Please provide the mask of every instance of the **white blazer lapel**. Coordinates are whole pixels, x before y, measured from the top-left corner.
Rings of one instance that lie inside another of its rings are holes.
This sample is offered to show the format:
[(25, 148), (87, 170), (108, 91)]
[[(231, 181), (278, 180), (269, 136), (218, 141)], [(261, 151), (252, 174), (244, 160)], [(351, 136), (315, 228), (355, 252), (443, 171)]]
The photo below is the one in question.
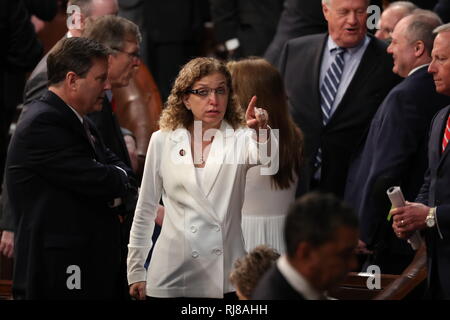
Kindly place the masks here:
[(218, 217), (213, 207), (207, 199), (204, 192), (197, 182), (191, 149), (189, 132), (185, 129), (178, 129), (171, 135), (170, 139), (172, 143), (170, 153), (171, 157), (170, 161), (173, 166), (172, 172), (177, 175), (178, 178), (182, 183), (187, 192), (194, 198), (201, 208), (200, 210), (210, 215), (219, 224)]
[(203, 188), (205, 196), (208, 197), (212, 189), (220, 171), (223, 167), (226, 162), (226, 157), (228, 153), (230, 148), (234, 148), (234, 144), (231, 139), (234, 135), (234, 130), (226, 121), (222, 121), (221, 127), (217, 132), (211, 145), (211, 147), (205, 166), (205, 171), (203, 183)]

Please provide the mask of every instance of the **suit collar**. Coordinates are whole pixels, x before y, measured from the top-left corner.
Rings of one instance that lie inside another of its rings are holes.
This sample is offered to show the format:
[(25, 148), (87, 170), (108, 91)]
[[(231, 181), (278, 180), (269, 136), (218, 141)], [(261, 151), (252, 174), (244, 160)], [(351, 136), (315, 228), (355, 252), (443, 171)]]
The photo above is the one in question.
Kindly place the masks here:
[(420, 70), (426, 70), (426, 71), (428, 70), (424, 68), (429, 66), (429, 64), (424, 64), (420, 66), (414, 68), (409, 72), (408, 77), (414, 74), (415, 73), (416, 73)]
[(191, 150), (191, 139), (189, 131), (184, 128), (180, 128), (172, 132), (169, 138), (171, 142), (170, 152), (171, 158), (170, 160), (177, 168), (173, 170), (176, 171), (185, 188), (193, 196), (207, 214), (208, 212), (218, 223), (220, 220), (213, 206), (208, 198), (214, 186), (219, 173), (225, 161), (225, 157), (229, 148), (234, 145), (231, 143), (227, 143), (234, 135), (234, 130), (226, 121), (222, 121), (222, 124), (211, 145), (209, 155), (204, 168), (204, 178), (202, 183), (198, 183)]
[(314, 289), (306, 278), (297, 270), (292, 266), (288, 260), (287, 256), (283, 255), (277, 261), (276, 265), (279, 271), (290, 285), (300, 294), (307, 300), (325, 300), (325, 295), (321, 293)]
[(71, 107), (55, 93), (49, 90), (48, 90), (42, 95), (41, 101), (53, 108), (64, 118), (71, 128), (73, 130), (84, 137), (85, 140), (88, 144), (94, 153), (96, 155), (96, 151), (92, 146), (85, 130), (82, 123)]

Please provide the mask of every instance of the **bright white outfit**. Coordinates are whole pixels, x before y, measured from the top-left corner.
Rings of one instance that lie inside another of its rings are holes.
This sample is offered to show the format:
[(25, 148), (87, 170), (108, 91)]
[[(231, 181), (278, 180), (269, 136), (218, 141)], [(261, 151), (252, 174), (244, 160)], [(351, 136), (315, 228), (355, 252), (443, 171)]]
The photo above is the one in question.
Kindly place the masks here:
[(284, 224), (289, 206), (295, 201), (295, 196), (297, 184), (297, 177), (288, 189), (281, 190), (273, 188), (271, 184), (272, 180), (271, 176), (262, 175), (260, 173), (262, 166), (257, 166), (249, 169), (247, 173), (247, 180), (245, 190), (245, 198), (242, 213), (242, 228), (245, 242), (245, 246), (247, 253), (259, 245), (265, 244), (283, 254), (286, 252), (284, 236)]
[[(235, 260), (245, 255), (244, 245), (241, 228), (241, 212), (244, 199), (245, 179), (247, 170), (258, 163), (260, 149), (246, 129), (235, 130), (223, 120), (221, 128), (215, 136), (203, 171), (201, 184), (198, 183), (192, 157), (189, 133), (185, 128), (174, 131), (158, 131), (153, 133), (148, 150), (142, 184), (130, 236), (128, 260), (128, 283), (146, 281), (147, 296), (155, 297), (197, 297), (222, 298), (224, 294), (235, 290), (227, 279)], [(151, 240), (157, 209), (161, 194), (165, 208), (165, 216), (160, 236), (155, 246), (148, 270), (143, 267), (152, 244)], [(272, 144), (276, 143), (276, 138), (271, 136)]]

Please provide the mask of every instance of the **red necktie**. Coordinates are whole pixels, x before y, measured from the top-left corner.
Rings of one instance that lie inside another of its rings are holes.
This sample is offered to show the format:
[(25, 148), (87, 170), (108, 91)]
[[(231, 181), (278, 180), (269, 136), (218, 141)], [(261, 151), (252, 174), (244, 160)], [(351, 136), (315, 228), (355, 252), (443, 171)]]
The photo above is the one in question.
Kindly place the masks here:
[(443, 136), (442, 147), (442, 152), (444, 152), (449, 142), (450, 138), (450, 114), (447, 121), (447, 123), (446, 128)]

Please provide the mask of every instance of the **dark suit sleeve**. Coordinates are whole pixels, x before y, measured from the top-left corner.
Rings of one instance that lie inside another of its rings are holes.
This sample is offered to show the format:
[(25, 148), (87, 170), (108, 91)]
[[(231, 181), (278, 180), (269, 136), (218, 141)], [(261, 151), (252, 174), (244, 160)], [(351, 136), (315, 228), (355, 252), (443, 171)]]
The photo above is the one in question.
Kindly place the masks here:
[(6, 19), (8, 36), (5, 40), (4, 38), (6, 51), (6, 65), (10, 68), (16, 68), (25, 71), (30, 71), (38, 62), (42, 54), (42, 47), (38, 40), (34, 30), (34, 28), (29, 19), (29, 15), (22, 1), (5, 1), (7, 4), (7, 11), (1, 14), (2, 18)]
[(47, 69), (43, 70), (34, 75), (27, 80), (24, 91), (24, 104), (28, 104), (34, 100), (39, 99), (46, 91), (48, 87)]
[(430, 182), (430, 170), (428, 169), (425, 174), (424, 181), (423, 185), (422, 185), (417, 197), (416, 198), (415, 202), (417, 202), (421, 203), (425, 205), (428, 205), (429, 192)]
[[(398, 91), (391, 93), (383, 108), (387, 111), (382, 119), (374, 118), (371, 126), (380, 126), (376, 131), (380, 136), (372, 135), (366, 143), (374, 144), (372, 147), (375, 152), (368, 178), (368, 190), (365, 190), (365, 195), (361, 212), (361, 239), (368, 244), (372, 244), (375, 231), (380, 223), (385, 223), (390, 204), (386, 191), (389, 187), (402, 184), (404, 179), (408, 174), (409, 164), (413, 162), (413, 157), (426, 157), (426, 155), (417, 155), (420, 143), (425, 143), (423, 133), (427, 132), (428, 122), (423, 120), (426, 116), (419, 109), (413, 96)], [(405, 199), (411, 201), (414, 199)]]
[[(88, 197), (102, 197), (112, 199), (125, 195), (128, 188), (128, 179), (124, 173), (113, 165), (100, 163), (94, 159), (92, 154), (87, 151), (87, 144), (82, 143), (82, 139), (78, 139), (66, 128), (59, 125), (61, 119), (53, 114), (43, 113), (33, 122), (33, 126), (17, 137), (19, 140), (18, 145), (25, 144), (27, 153), (25, 165), (30, 168), (39, 175), (53, 184)], [(15, 167), (7, 167), (10, 172), (14, 171)], [(15, 156), (21, 156), (20, 152)]]
[(8, 194), (5, 181), (4, 180), (2, 187), (2, 192), (0, 196), (1, 202), (0, 206), (1, 204), (0, 212), (1, 210), (0, 219), (0, 230), (13, 231), (15, 230), (14, 225), (14, 219), (10, 206)]

